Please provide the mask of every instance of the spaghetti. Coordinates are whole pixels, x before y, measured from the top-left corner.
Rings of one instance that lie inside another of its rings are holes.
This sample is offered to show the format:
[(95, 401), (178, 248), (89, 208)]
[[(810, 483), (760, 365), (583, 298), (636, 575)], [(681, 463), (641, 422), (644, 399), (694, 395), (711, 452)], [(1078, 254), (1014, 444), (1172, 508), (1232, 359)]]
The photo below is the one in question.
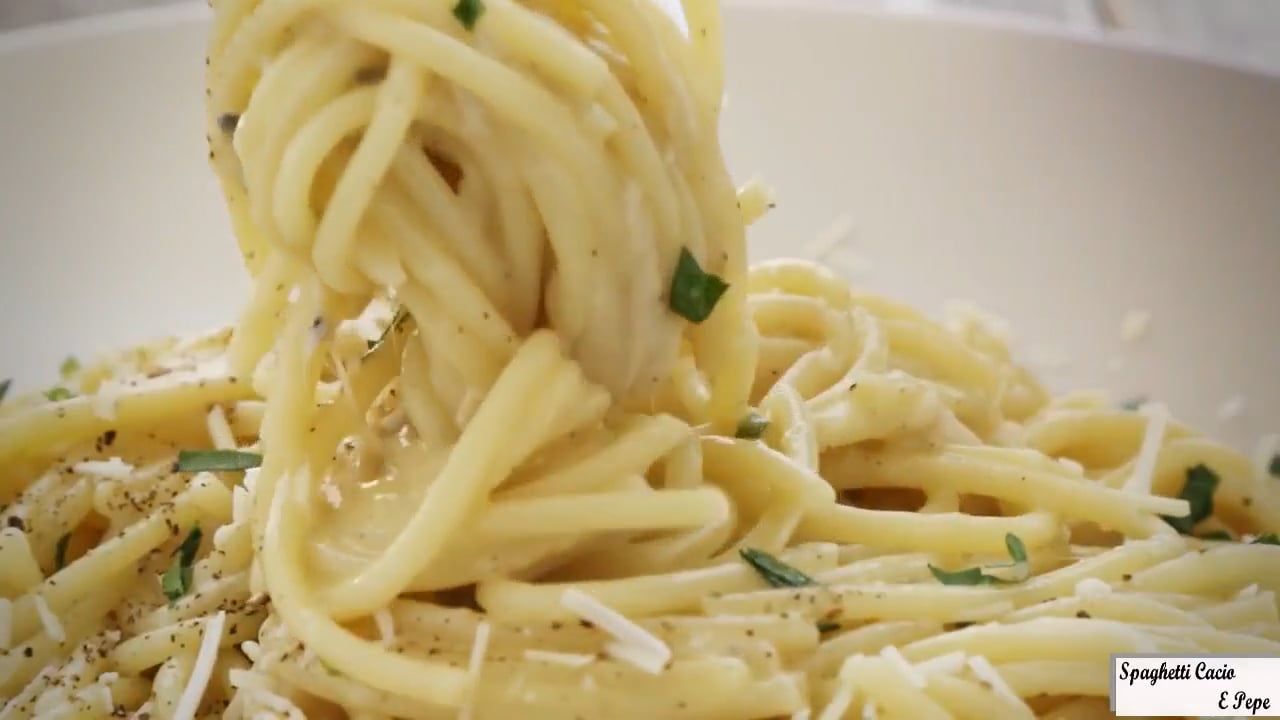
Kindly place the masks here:
[(208, 76), (210, 152), (256, 289), (234, 327), (192, 339), (164, 341), (68, 371), (67, 390), (0, 405), (0, 693), (3, 717), (609, 718), (1108, 718), (1109, 654), (1125, 652), (1280, 654), (1280, 493), (1266, 466), (1203, 438), (1156, 404), (1128, 410), (1085, 392), (1054, 398), (1014, 361), (1002, 333), (971, 310), (938, 322), (803, 261), (746, 265), (745, 230), (771, 203), (762, 186), (732, 187), (716, 137), (724, 82), (719, 11), (711, 0), (685, 2), (687, 32), (646, 0), (220, 0), (215, 7)]

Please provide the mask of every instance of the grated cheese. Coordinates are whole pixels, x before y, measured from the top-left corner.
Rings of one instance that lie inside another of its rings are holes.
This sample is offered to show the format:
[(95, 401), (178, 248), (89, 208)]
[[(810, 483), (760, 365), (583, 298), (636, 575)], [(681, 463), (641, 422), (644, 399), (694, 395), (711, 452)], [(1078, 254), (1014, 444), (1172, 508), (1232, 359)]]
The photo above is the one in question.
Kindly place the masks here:
[(1269, 434), (1259, 438), (1252, 459), (1253, 468), (1256, 480), (1260, 483), (1271, 480), (1270, 464), (1280, 450), (1280, 434)]
[(863, 705), (861, 712), (861, 716), (862, 720), (878, 720), (878, 712), (874, 703), (868, 702)]
[(241, 643), (240, 648), (241, 652), (252, 662), (256, 662), (260, 659), (261, 653), (260, 645), (256, 641), (248, 640)]
[(570, 588), (562, 594), (561, 603), (566, 609), (601, 628), (619, 641), (606, 646), (606, 650), (617, 659), (630, 663), (647, 672), (658, 674), (671, 658), (671, 650), (662, 640), (595, 598), (575, 588)]
[(978, 655), (969, 657), (967, 663), (970, 669), (978, 679), (987, 683), (995, 693), (1003, 696), (1020, 706), (1024, 704), (1020, 697), (1014, 692), (995, 668), (984, 656)]
[(1143, 310), (1130, 310), (1122, 317), (1120, 332), (1122, 341), (1129, 343), (1137, 341), (1147, 334), (1151, 320), (1151, 314)]
[(341, 506), (343, 498), (339, 489), (330, 477), (326, 477), (320, 486), (320, 490), (325, 500), (333, 509), (337, 509)]
[(587, 654), (569, 653), (531, 649), (526, 649), (523, 653), (524, 658), (529, 661), (563, 665), (570, 667), (582, 667), (591, 663), (595, 660), (594, 656)]
[(965, 335), (971, 328), (975, 327), (1006, 345), (1011, 344), (1012, 334), (1010, 323), (1005, 319), (983, 309), (973, 300), (952, 299), (944, 302), (944, 314), (948, 328), (954, 333)]
[(1155, 403), (1149, 403), (1140, 408), (1140, 413), (1147, 417), (1146, 427), (1139, 452), (1134, 462), (1133, 471), (1125, 483), (1123, 489), (1128, 492), (1147, 495), (1151, 494), (1155, 466), (1169, 419), (1169, 412), (1166, 405)]
[(911, 684), (922, 689), (928, 685), (927, 677), (916, 669), (895, 646), (887, 645), (880, 652), (881, 657), (897, 667), (908, 679)]
[(105, 713), (109, 715), (114, 712), (115, 708), (114, 698), (110, 687), (105, 684), (99, 684), (87, 689), (92, 694), (98, 703), (101, 710)]
[(98, 679), (99, 683), (106, 684), (113, 684), (119, 680), (119, 672), (103, 672)]
[(5, 651), (9, 650), (12, 642), (12, 602), (8, 599), (4, 598), (0, 598), (0, 651)]
[(229, 450), (234, 450), (237, 446), (235, 438), (225, 412), (221, 405), (214, 405), (207, 415), (207, 429), (214, 447), (218, 449)]
[(965, 667), (966, 655), (963, 651), (955, 651), (923, 661), (915, 665), (916, 670), (926, 675), (932, 675), (936, 674), (947, 675), (958, 673)]
[(1104, 581), (1097, 578), (1085, 578), (1076, 584), (1074, 591), (1074, 596), (1085, 599), (1096, 599), (1110, 594), (1113, 590), (1111, 586)]
[(852, 703), (854, 698), (854, 678), (841, 677), (838, 689), (816, 720), (841, 720)]
[(225, 612), (221, 611), (206, 621), (202, 640), (186, 686), (181, 695), (173, 715), (174, 720), (190, 720), (194, 718), (213, 672), (220, 643), (223, 635), (226, 616)]
[(43, 596), (37, 593), (33, 595), (35, 607), (40, 621), (47, 635), (56, 643), (63, 643), (66, 639), (65, 631), (60, 621), (52, 611)]
[(1241, 416), (1245, 409), (1245, 401), (1243, 397), (1237, 394), (1224, 401), (1217, 411), (1218, 420), (1221, 422), (1227, 422), (1235, 419)]
[(810, 720), (811, 710), (807, 707), (799, 710), (792, 714), (790, 720)]
[(377, 611), (373, 616), (380, 638), (381, 644), (385, 647), (390, 647), (396, 642), (396, 634), (394, 620), (389, 610), (384, 608)]
[(1240, 599), (1246, 599), (1251, 598), (1257, 595), (1259, 591), (1259, 586), (1256, 584), (1251, 584), (1240, 591), (1235, 598)]
[(1085, 474), (1085, 469), (1083, 465), (1074, 459), (1067, 457), (1060, 457), (1058, 460), (1059, 464), (1068, 469), (1073, 475), (1082, 476)]
[(118, 385), (112, 380), (105, 380), (90, 399), (92, 413), (99, 419), (113, 421), (117, 419), (117, 405), (121, 391)]
[(476, 688), (478, 688), (481, 671), (488, 651), (491, 632), (491, 625), (487, 622), (481, 622), (476, 628), (468, 664), (468, 676), (471, 682), (472, 692), (459, 712), (459, 720), (469, 720), (471, 716), (472, 704)]
[(124, 462), (120, 457), (113, 457), (104, 461), (82, 461), (72, 466), (73, 472), (84, 475), (88, 475), (106, 479), (121, 480), (130, 478), (135, 469), (134, 465)]

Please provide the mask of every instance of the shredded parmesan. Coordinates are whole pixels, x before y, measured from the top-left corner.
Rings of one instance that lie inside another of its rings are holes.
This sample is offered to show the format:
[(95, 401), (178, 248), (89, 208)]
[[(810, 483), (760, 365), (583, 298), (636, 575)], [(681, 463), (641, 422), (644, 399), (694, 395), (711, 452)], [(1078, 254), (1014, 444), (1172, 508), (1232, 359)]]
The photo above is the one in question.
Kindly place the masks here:
[(220, 449), (233, 450), (237, 447), (234, 435), (224, 410), (221, 405), (214, 405), (207, 415), (207, 428), (214, 447)]
[(582, 667), (591, 663), (595, 660), (594, 656), (587, 654), (567, 653), (534, 649), (526, 649), (523, 653), (524, 658), (529, 661), (563, 665), (570, 667)]
[(52, 611), (43, 596), (37, 593), (33, 595), (35, 607), (40, 621), (47, 635), (56, 643), (63, 643), (66, 639), (65, 631), (60, 621)]
[(990, 685), (994, 692), (1005, 697), (1018, 705), (1023, 705), (1021, 698), (1014, 692), (995, 668), (984, 656), (979, 655), (969, 657), (967, 663), (974, 676)]
[(916, 664), (915, 669), (925, 675), (950, 675), (960, 672), (965, 666), (967, 657), (963, 651), (956, 651), (926, 660)]
[(839, 687), (826, 706), (819, 715), (817, 720), (841, 720), (852, 703), (854, 698), (854, 679), (841, 677)]
[(1085, 469), (1083, 465), (1074, 459), (1067, 457), (1060, 457), (1058, 460), (1059, 464), (1068, 469), (1073, 475), (1082, 476), (1085, 474)]
[(1077, 583), (1074, 589), (1074, 596), (1084, 599), (1090, 599), (1099, 598), (1107, 595), (1112, 592), (1112, 587), (1105, 582), (1097, 578), (1090, 577), (1083, 579)]
[(80, 474), (115, 480), (122, 480), (130, 478), (135, 469), (134, 465), (124, 462), (120, 457), (113, 457), (104, 461), (83, 461), (75, 464), (72, 468), (73, 472)]
[(1145, 431), (1138, 455), (1135, 460), (1132, 473), (1126, 481), (1123, 489), (1128, 492), (1146, 495), (1151, 494), (1155, 466), (1169, 419), (1169, 410), (1164, 404), (1152, 403), (1143, 406), (1140, 411), (1147, 419)]
[(1259, 591), (1259, 586), (1256, 584), (1251, 584), (1240, 591), (1235, 598), (1240, 599), (1246, 599), (1251, 598), (1257, 595)]
[(570, 588), (563, 593), (561, 599), (562, 606), (582, 618), (596, 625), (619, 641), (605, 646), (609, 654), (622, 661), (630, 663), (647, 672), (658, 674), (671, 658), (671, 650), (662, 640), (595, 598), (575, 588)]
[(260, 645), (256, 641), (248, 640), (241, 643), (240, 648), (241, 652), (252, 662), (256, 662), (260, 659), (261, 653)]
[(799, 710), (792, 714), (790, 720), (810, 720), (811, 710), (807, 707)]
[(944, 302), (944, 312), (947, 326), (951, 331), (964, 336), (975, 326), (984, 333), (993, 337), (1006, 345), (1011, 342), (1012, 330), (1008, 321), (983, 309), (976, 303), (970, 300), (955, 299)]
[(333, 509), (337, 509), (341, 506), (343, 498), (339, 489), (330, 477), (326, 477), (320, 486), (320, 490), (325, 500)]
[(1227, 422), (1235, 419), (1241, 416), (1245, 409), (1245, 401), (1243, 397), (1237, 394), (1224, 401), (1217, 411), (1218, 420), (1222, 422)]
[(862, 720), (878, 720), (878, 712), (874, 703), (868, 702), (863, 705), (861, 712), (861, 716)]
[(0, 651), (6, 651), (10, 648), (12, 641), (12, 602), (8, 599), (0, 598)]
[(895, 646), (887, 645), (880, 651), (880, 656), (898, 668), (908, 679), (910, 683), (918, 688), (923, 688), (927, 686), (927, 677), (916, 669)]
[(117, 416), (116, 410), (120, 392), (119, 386), (110, 379), (102, 383), (90, 399), (92, 413), (99, 419), (110, 421), (116, 420)]
[(115, 709), (115, 704), (113, 695), (110, 687), (105, 684), (98, 684), (87, 689), (94, 697), (102, 711), (109, 715), (113, 713)]
[(1143, 310), (1131, 310), (1122, 317), (1120, 332), (1123, 342), (1134, 342), (1144, 337), (1148, 332), (1151, 320), (1151, 314)]
[(174, 720), (190, 720), (194, 718), (212, 674), (217, 657), (218, 650), (223, 634), (226, 616), (225, 612), (221, 611), (205, 622), (203, 638), (186, 686), (181, 695), (173, 715)]
[(472, 694), (464, 704), (459, 713), (459, 720), (470, 720), (474, 693), (474, 689), (478, 687), (481, 672), (490, 642), (491, 627), (488, 622), (481, 622), (476, 628), (468, 664), (468, 675), (473, 689)]
[(377, 611), (373, 616), (380, 638), (381, 643), (385, 647), (391, 647), (396, 642), (396, 632), (393, 617), (388, 609), (384, 608)]

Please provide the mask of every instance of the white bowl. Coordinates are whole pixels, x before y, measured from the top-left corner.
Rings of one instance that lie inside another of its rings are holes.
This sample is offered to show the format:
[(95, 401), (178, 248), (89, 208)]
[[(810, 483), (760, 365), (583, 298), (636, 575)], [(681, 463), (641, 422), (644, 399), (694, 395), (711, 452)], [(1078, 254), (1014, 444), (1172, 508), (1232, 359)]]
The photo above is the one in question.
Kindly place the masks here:
[[(949, 298), (968, 298), (1011, 320), (1020, 347), (1059, 389), (1084, 385), (1167, 398), (1175, 413), (1245, 448), (1260, 433), (1280, 428), (1280, 116), (1280, 79), (1144, 50), (1108, 47), (1083, 39), (976, 22), (869, 14), (839, 2), (733, 2), (727, 12), (729, 102), (723, 135), (734, 171), (742, 179), (759, 173), (776, 188), (780, 208), (750, 233), (756, 258), (802, 253), (821, 230), (842, 219), (853, 231), (837, 258), (864, 284), (938, 312)], [(29, 387), (50, 381), (66, 353), (89, 354), (162, 334), (203, 330), (234, 319), (248, 292), (205, 154), (202, 134), (204, 6), (200, 3), (0, 36), (0, 134), (6, 146), (0, 166), (0, 337), (6, 338), (0, 372)], [(1121, 319), (1130, 309), (1151, 311), (1149, 336), (1131, 344), (1121, 340)], [(1237, 394), (1247, 401), (1240, 416), (1223, 422), (1219, 408)]]

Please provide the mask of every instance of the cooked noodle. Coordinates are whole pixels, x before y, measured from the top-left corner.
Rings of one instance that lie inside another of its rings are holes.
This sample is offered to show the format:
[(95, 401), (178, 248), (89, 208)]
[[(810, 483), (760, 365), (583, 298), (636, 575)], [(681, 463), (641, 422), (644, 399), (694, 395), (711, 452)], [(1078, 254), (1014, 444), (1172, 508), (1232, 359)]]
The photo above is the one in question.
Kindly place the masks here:
[(1280, 486), (1256, 463), (1176, 422), (1160, 404), (1125, 410), (1092, 393), (1053, 397), (1012, 358), (1006, 338), (972, 311), (938, 322), (801, 260), (748, 265), (744, 229), (771, 205), (761, 185), (733, 188), (716, 134), (724, 89), (719, 8), (711, 0), (686, 0), (687, 31), (646, 0), (219, 0), (208, 48), (210, 153), (256, 288), (232, 329), (143, 347), (70, 372), (71, 398), (14, 398), (0, 408), (0, 649), (0, 717), (292, 717), (538, 719), (1108, 717), (1109, 654), (1130, 652), (1280, 654)]

